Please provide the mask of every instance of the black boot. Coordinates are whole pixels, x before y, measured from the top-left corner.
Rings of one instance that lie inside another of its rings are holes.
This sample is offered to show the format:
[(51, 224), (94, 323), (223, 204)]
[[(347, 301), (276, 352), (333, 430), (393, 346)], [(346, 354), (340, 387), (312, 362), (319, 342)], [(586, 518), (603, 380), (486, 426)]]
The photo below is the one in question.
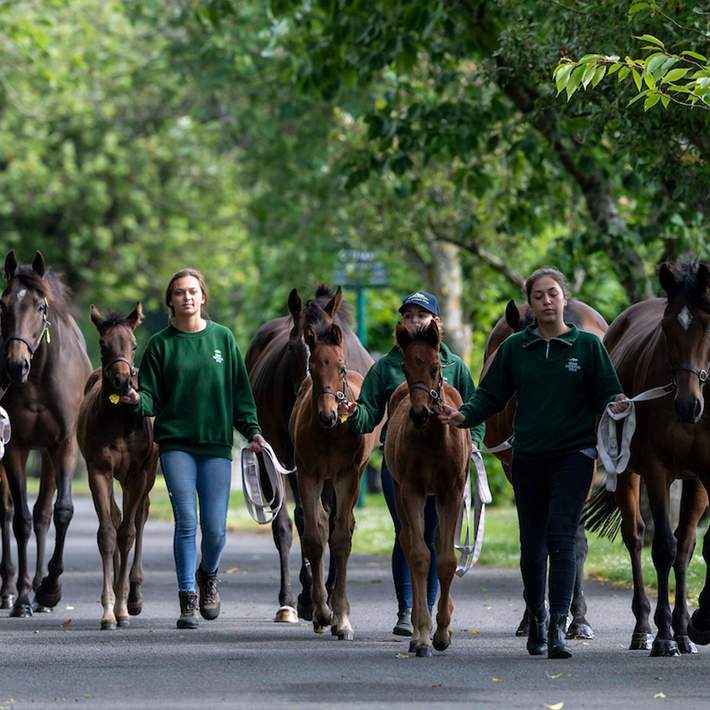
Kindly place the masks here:
[(209, 620), (216, 619), (219, 615), (221, 606), (219, 593), (217, 587), (217, 571), (210, 573), (204, 571), (201, 566), (197, 568), (196, 579), (199, 591), (199, 607), (200, 613), (204, 619)]
[(410, 637), (412, 636), (413, 628), (411, 620), (411, 609), (407, 608), (399, 610), (397, 622), (393, 629), (392, 633), (395, 635)]
[(567, 614), (551, 614), (547, 641), (548, 649), (548, 658), (555, 659), (566, 659), (571, 657), (572, 653), (565, 644), (565, 637), (567, 622)]
[(546, 610), (542, 608), (542, 611), (536, 614), (530, 612), (529, 621), (528, 639), (526, 644), (527, 650), (530, 655), (543, 655), (547, 646), (548, 636), (548, 628), (549, 618)]
[(179, 592), (179, 597), (181, 614), (176, 623), (177, 628), (182, 629), (196, 629), (198, 626), (198, 620), (195, 612), (197, 607), (197, 594), (194, 592)]

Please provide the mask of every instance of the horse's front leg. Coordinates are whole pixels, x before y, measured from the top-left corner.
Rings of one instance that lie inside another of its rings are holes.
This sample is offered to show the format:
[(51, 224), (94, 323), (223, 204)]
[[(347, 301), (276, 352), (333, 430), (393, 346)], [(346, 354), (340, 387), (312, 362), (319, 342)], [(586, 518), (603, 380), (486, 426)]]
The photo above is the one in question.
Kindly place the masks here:
[(313, 621), (314, 630), (318, 633), (322, 633), (331, 623), (331, 612), (327, 605), (327, 596), (323, 576), (323, 558), (325, 547), (328, 537), (328, 518), (320, 500), (323, 484), (323, 480), (318, 480), (316, 476), (312, 477), (299, 465), (299, 489), (303, 505), (304, 523), (303, 550), (309, 562), (313, 580), (312, 585)]
[(571, 605), (572, 620), (566, 634), (568, 639), (594, 639), (594, 634), (593, 630), (586, 618), (587, 606), (583, 591), (584, 575), (584, 567), (588, 552), (588, 544), (583, 524), (579, 523), (577, 530), (575, 545), (576, 563), (575, 580)]
[(331, 557), (334, 561), (335, 569), (334, 573), (335, 581), (331, 597), (333, 612), (333, 633), (337, 635), (339, 640), (351, 640), (355, 637), (349, 617), (350, 605), (347, 595), (347, 565), (352, 545), (352, 536), (355, 524), (353, 510), (358, 498), (362, 468), (354, 471), (348, 472), (335, 481), (335, 519), (330, 542)]
[(123, 487), (123, 514), (121, 524), (117, 532), (117, 542), (120, 553), (120, 565), (114, 585), (116, 598), (114, 609), (117, 625), (122, 628), (129, 625), (128, 601), (129, 573), (129, 557), (136, 538), (136, 519), (143, 506), (144, 494), (144, 485), (135, 486), (136, 482), (129, 479)]
[(430, 657), (432, 653), (431, 633), (432, 623), (427, 600), (427, 579), (431, 563), (431, 554), (425, 542), (424, 535), (425, 531), (424, 512), (426, 496), (406, 483), (395, 483), (396, 505), (401, 524), (399, 539), (409, 567), (412, 581), (413, 595), (412, 621), (413, 631), (410, 648), (419, 657)]
[(97, 541), (102, 563), (102, 585), (101, 602), (103, 610), (100, 626), (101, 630), (114, 630), (116, 626), (116, 619), (114, 611), (115, 597), (113, 581), (114, 575), (114, 557), (117, 536), (112, 513), (113, 494), (112, 490), (113, 480), (111, 471), (94, 470), (89, 468), (88, 476), (92, 498), (99, 522), (97, 533)]
[(450, 645), (452, 638), (451, 621), (453, 610), (453, 603), (450, 592), (453, 579), (457, 566), (454, 546), (455, 542), (455, 530), (463, 497), (463, 486), (457, 486), (445, 496), (438, 496), (436, 502), (438, 518), (437, 549), (437, 573), (440, 584), (440, 593), (437, 612), (437, 627), (433, 640), (434, 648), (438, 651), (443, 651)]
[(672, 625), (674, 632), (674, 638), (681, 653), (697, 653), (697, 647), (688, 637), (688, 628), (689, 614), (687, 604), (687, 575), (688, 567), (695, 548), (697, 525), (708, 504), (708, 497), (703, 485), (697, 480), (685, 480), (683, 484), (678, 525), (675, 535), (677, 542), (677, 549), (674, 567), (676, 584), (675, 603), (672, 615)]
[[(55, 475), (51, 459), (46, 450), (42, 452), (39, 493), (33, 508), (33, 525), (36, 542), (36, 562), (35, 575), (33, 579), (33, 590), (37, 589), (47, 572), (46, 557), (46, 540), (52, 517), (52, 504), (56, 490)], [(35, 610), (36, 612), (51, 611), (51, 609), (38, 605)]]
[[(293, 519), (299, 536), (301, 555), (301, 567), (299, 573), (299, 581), (301, 585), (301, 591), (298, 596), (297, 603), (297, 617), (307, 620), (312, 620), (313, 616), (312, 587), (312, 574), (309, 562), (304, 550), (303, 543), (305, 531), (305, 524), (302, 499), (299, 488), (299, 473), (295, 472), (288, 476), (294, 498), (294, 510)], [(287, 588), (290, 588), (290, 577), (286, 582)]]
[(73, 515), (74, 509), (72, 499), (71, 484), (76, 461), (77, 449), (76, 437), (72, 436), (50, 452), (56, 474), (57, 486), (57, 496), (54, 507), (55, 545), (53, 554), (48, 565), (48, 574), (42, 581), (35, 594), (36, 602), (41, 605), (54, 608), (61, 598), (61, 586), (59, 578), (63, 572), (63, 554), (67, 531)]
[(12, 560), (12, 547), (11, 543), (12, 527), (12, 522), (14, 511), (6, 474), (4, 469), (0, 463), (0, 533), (2, 545), (2, 556), (0, 560), (0, 576), (2, 583), (0, 590), (0, 609), (10, 609), (14, 603), (17, 595), (17, 588), (15, 582), (16, 569)]

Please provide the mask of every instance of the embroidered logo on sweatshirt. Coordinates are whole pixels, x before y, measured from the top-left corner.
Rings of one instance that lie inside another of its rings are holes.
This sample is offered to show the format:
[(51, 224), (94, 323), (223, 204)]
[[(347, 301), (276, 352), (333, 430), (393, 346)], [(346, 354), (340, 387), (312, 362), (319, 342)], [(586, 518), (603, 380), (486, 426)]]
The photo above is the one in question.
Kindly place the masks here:
[(565, 366), (566, 369), (571, 372), (577, 372), (581, 370), (581, 367), (579, 363), (578, 359), (573, 357), (574, 358), (569, 358)]
[(212, 358), (215, 362), (220, 363), (220, 364), (224, 362), (223, 356), (221, 350), (217, 349), (213, 352)]

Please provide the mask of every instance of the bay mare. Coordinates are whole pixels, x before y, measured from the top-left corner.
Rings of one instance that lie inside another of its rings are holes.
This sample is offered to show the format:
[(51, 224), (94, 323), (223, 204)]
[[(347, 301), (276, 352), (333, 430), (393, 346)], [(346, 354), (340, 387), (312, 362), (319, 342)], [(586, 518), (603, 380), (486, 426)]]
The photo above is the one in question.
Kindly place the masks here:
[(433, 319), (428, 326), (412, 332), (400, 322), (396, 329), (396, 339), (404, 358), (403, 367), (406, 379), (391, 396), (388, 408), (390, 414), (385, 444), (385, 459), (394, 481), (396, 506), (401, 523), (399, 539), (410, 569), (413, 591), (412, 625), (413, 633), (409, 649), (419, 657), (432, 656), (431, 617), (427, 603), (427, 581), (432, 557), (424, 539), (424, 509), (428, 495), (435, 497), (438, 520), (437, 537), (437, 571), (440, 587), (433, 647), (441, 652), (450, 645), (452, 637), (451, 618), (453, 607), (450, 590), (456, 567), (454, 544), (455, 529), (463, 498), (463, 492), (472, 445), (469, 431), (442, 424), (434, 414), (437, 406), (444, 403), (457, 409), (463, 403), (457, 389), (443, 381), (439, 356), (440, 334), (437, 322)]
[[(695, 546), (697, 524), (708, 503), (707, 488), (710, 483), (710, 414), (705, 407), (704, 398), (710, 364), (710, 266), (704, 262), (684, 261), (674, 265), (663, 264), (658, 277), (667, 297), (646, 300), (629, 307), (613, 321), (604, 340), (626, 394), (631, 397), (652, 388), (674, 383), (674, 392), (662, 398), (638, 403), (636, 407), (636, 429), (631, 445), (631, 456), (627, 470), (618, 479), (614, 499), (621, 512), (622, 537), (630, 555), (633, 577), (632, 609), (636, 620), (630, 649), (651, 649), (651, 656), (670, 656), (697, 651), (693, 643), (710, 644), (710, 587), (707, 579), (700, 597), (700, 609), (696, 611), (690, 624), (687, 603), (687, 568)], [(658, 595), (654, 619), (658, 631), (651, 644), (650, 604), (644, 589), (641, 560), (644, 525), (639, 513), (638, 500), (640, 478), (646, 484), (654, 525), (652, 556), (657, 575)], [(675, 478), (683, 479), (680, 516), (676, 531), (671, 530), (669, 512), (669, 486)], [(676, 591), (674, 609), (670, 609), (668, 580), (671, 566), (675, 571)], [(702, 553), (707, 565), (710, 560), (710, 539), (706, 533)], [(601, 528), (615, 511), (607, 505), (607, 517), (597, 516)]]
[[(73, 514), (71, 483), (77, 456), (76, 419), (85, 383), (91, 371), (84, 339), (69, 309), (65, 288), (57, 276), (48, 271), (41, 253), (37, 252), (31, 265), (19, 264), (13, 250), (5, 258), (4, 268), (7, 284), (2, 296), (2, 359), (0, 369), (9, 386), (1, 402), (11, 419), (12, 435), (3, 460), (14, 508), (13, 526), (18, 552), (17, 596), (10, 616), (24, 617), (32, 615), (30, 593), (34, 585), (36, 603), (44, 607), (55, 607), (61, 597), (60, 577), (63, 571), (63, 552), (66, 533)], [(25, 466), (30, 449), (42, 449), (43, 469), (39, 496), (34, 508), (34, 522), (37, 539), (37, 571), (32, 585), (28, 570), (27, 547), (33, 524), (33, 517), (28, 509)], [(44, 545), (49, 519), (44, 513), (53, 495), (56, 484), (56, 500), (54, 504), (55, 548), (44, 575)]]
[[(142, 610), (142, 587), (143, 580), (142, 547), (143, 531), (149, 510), (149, 493), (154, 484), (158, 459), (158, 450), (153, 440), (153, 419), (131, 413), (130, 408), (118, 402), (118, 397), (137, 387), (137, 371), (133, 364), (136, 345), (134, 331), (143, 320), (141, 304), (139, 303), (126, 318), (110, 312), (105, 318), (92, 304), (91, 319), (98, 331), (101, 353), (101, 365), (88, 380), (78, 417), (77, 429), (79, 446), (86, 461), (90, 488), (99, 523), (97, 538), (103, 573), (101, 630), (109, 630), (129, 625), (129, 615), (138, 615)], [(115, 501), (113, 486), (114, 479), (120, 483), (122, 491), (122, 511)], [(135, 543), (135, 550), (129, 578), (129, 555)]]
[[(594, 632), (586, 617), (587, 607), (583, 591), (584, 565), (588, 552), (588, 545), (584, 527), (581, 523), (578, 527), (576, 539), (576, 574), (571, 609), (572, 620), (567, 631), (567, 638), (590, 639), (594, 637)], [(532, 313), (528, 304), (517, 305), (512, 300), (507, 304), (505, 316), (498, 321), (489, 335), (484, 354), (484, 366), (481, 373), (480, 380), (486, 374), (502, 342), (515, 332), (521, 331), (532, 322)], [(564, 312), (564, 322), (572, 324), (603, 339), (608, 327), (603, 317), (586, 303), (570, 298)], [(512, 435), (516, 404), (514, 396), (502, 411), (486, 420), (484, 444), (491, 449), (504, 442)], [(511, 483), (512, 448), (494, 454), (500, 461), (507, 479)], [(529, 611), (527, 608), (515, 633), (519, 636), (528, 636)]]
[[(317, 331), (335, 323), (341, 329), (347, 368), (364, 375), (374, 362), (350, 327), (350, 318), (339, 287), (335, 292), (324, 285), (319, 285), (313, 298), (303, 303), (296, 289), (290, 292), (288, 302), (290, 315), (272, 320), (262, 325), (252, 339), (245, 354), (245, 360), (257, 407), (258, 418), (265, 438), (272, 446), (282, 464), (288, 468), (294, 467), (294, 449), (289, 430), (289, 419), (295, 403), (297, 394), (307, 373), (309, 353), (303, 336), (306, 325)], [(302, 545), (300, 580), (302, 588), (296, 603), (291, 586), (288, 556), (292, 543), (292, 523), (285, 504), (272, 523), (272, 532), (280, 560), (279, 608), (274, 621), (296, 622), (299, 616), (308, 620), (312, 618), (311, 583), (311, 570), (307, 564)], [(295, 503), (294, 517), (301, 541), (304, 534), (304, 520), (302, 504), (298, 488), (297, 473), (288, 477)], [(332, 588), (334, 570), (332, 558), (328, 587)], [(268, 480), (261, 482), (269, 496)]]
[[(365, 436), (354, 433), (347, 422), (338, 416), (338, 401), (357, 401), (364, 378), (361, 374), (347, 368), (342, 330), (335, 322), (316, 329), (309, 325), (305, 327), (304, 338), (309, 348), (309, 376), (303, 382), (290, 418), (289, 431), (294, 447), (298, 478), (298, 488), (303, 507), (304, 520), (303, 549), (309, 562), (312, 575), (313, 628), (318, 634), (331, 625), (331, 632), (341, 640), (353, 640), (354, 632), (349, 618), (350, 604), (347, 595), (347, 568), (355, 522), (353, 510), (358, 498), (361, 476), (370, 455), (379, 440), (380, 426)], [(334, 565), (334, 585), (329, 596), (323, 577), (323, 561), (326, 545), (330, 548), (330, 558)], [(333, 492), (325, 498), (331, 501), (333, 521), (322, 504), (323, 494), (328, 489)]]

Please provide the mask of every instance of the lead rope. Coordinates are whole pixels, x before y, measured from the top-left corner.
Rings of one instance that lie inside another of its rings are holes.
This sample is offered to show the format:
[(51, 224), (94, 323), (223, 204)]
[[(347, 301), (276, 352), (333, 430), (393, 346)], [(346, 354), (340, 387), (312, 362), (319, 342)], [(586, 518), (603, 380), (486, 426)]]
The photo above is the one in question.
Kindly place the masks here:
[(9, 415), (5, 409), (0, 406), (0, 461), (4, 457), (5, 447), (9, 442), (11, 437), (11, 427)]
[[(652, 388), (628, 399), (629, 405), (624, 411), (616, 413), (611, 410), (611, 402), (606, 408), (600, 420), (597, 431), (598, 448), (601, 461), (607, 473), (606, 489), (611, 492), (616, 491), (617, 479), (618, 475), (626, 470), (631, 454), (630, 447), (636, 425), (635, 403), (653, 400), (664, 397), (676, 388), (672, 382), (660, 387)], [(621, 422), (621, 442), (617, 435), (617, 422)]]
[(264, 472), (269, 482), (272, 492), (272, 497), (268, 499), (265, 495), (261, 483), (261, 469), (257, 454), (246, 448), (242, 449), (241, 458), (242, 481), (245, 503), (248, 511), (253, 520), (260, 524), (271, 523), (278, 513), (285, 499), (285, 489), (283, 477), (296, 471), (296, 467), (289, 470), (282, 466), (270, 444), (266, 443), (263, 448)]

